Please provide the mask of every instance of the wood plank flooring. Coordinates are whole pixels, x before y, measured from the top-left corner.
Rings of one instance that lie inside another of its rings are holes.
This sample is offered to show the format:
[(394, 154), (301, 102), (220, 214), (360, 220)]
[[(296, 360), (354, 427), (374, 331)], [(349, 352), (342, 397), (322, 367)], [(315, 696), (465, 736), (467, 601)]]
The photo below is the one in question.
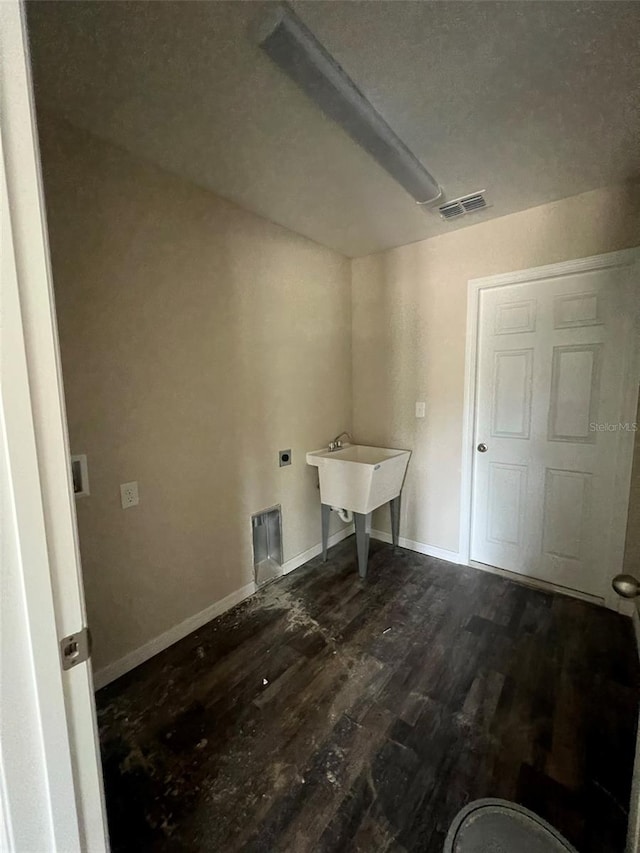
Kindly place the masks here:
[(218, 853), (335, 853), (341, 851), (440, 853), (448, 826), (459, 809), (473, 799), (488, 796), (512, 799), (530, 808), (553, 824), (583, 853), (622, 853), (625, 838), (639, 696), (639, 670), (631, 621), (607, 610), (562, 596), (540, 592), (482, 572), (372, 542), (368, 579), (360, 581), (355, 568), (355, 545), (352, 538), (333, 548), (327, 565), (315, 559), (98, 693), (97, 699), (112, 847), (116, 851), (214, 851)]

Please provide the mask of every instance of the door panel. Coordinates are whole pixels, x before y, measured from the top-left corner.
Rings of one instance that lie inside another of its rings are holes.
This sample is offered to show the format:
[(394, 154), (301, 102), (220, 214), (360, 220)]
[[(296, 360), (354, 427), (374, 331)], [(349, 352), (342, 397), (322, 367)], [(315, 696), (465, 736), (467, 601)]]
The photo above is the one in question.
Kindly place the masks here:
[(531, 410), (531, 391), (533, 364), (533, 349), (512, 351), (500, 351), (495, 353), (493, 384), (494, 390), (493, 403), (492, 428), (491, 433), (492, 437), (529, 438)]
[(553, 353), (548, 436), (549, 441), (562, 441), (595, 443), (596, 435), (589, 425), (597, 421), (598, 407), (600, 395), (600, 365), (602, 350), (602, 344), (579, 345), (557, 346), (553, 348)]
[(474, 452), (470, 559), (604, 597), (609, 573), (607, 562), (615, 492), (616, 467), (622, 431), (601, 426), (622, 421), (627, 364), (632, 345), (633, 308), (629, 298), (629, 267), (608, 268), (481, 290), (479, 301), (475, 428), (474, 447), (486, 443), (487, 452)]
[(487, 520), (488, 524), (487, 539), (492, 542), (501, 545), (511, 545), (519, 547), (522, 543), (523, 515), (524, 503), (526, 492), (526, 480), (527, 470), (526, 466), (500, 463), (491, 463), (489, 470), (489, 487)]
[(588, 473), (546, 468), (545, 480), (544, 516), (543, 529), (543, 553), (548, 556), (565, 559), (580, 560), (585, 557), (585, 545), (588, 539), (590, 500), (592, 475)]
[(496, 335), (535, 331), (536, 299), (531, 299), (518, 302), (508, 303), (498, 306), (496, 310)]
[(601, 318), (603, 297), (595, 291), (584, 293), (563, 295), (554, 298), (554, 315), (555, 321), (554, 325), (555, 329), (570, 328), (592, 325), (597, 325), (602, 322)]

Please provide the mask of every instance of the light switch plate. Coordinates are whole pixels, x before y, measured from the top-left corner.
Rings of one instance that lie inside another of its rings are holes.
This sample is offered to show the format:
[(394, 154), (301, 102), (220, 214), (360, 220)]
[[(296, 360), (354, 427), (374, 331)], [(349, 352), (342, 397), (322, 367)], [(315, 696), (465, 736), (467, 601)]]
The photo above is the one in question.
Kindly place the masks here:
[(132, 482), (126, 483), (120, 485), (121, 505), (123, 509), (129, 508), (138, 505), (139, 501), (138, 486), (137, 480)]
[(425, 402), (416, 402), (415, 407), (415, 418), (424, 418), (425, 416), (426, 407)]

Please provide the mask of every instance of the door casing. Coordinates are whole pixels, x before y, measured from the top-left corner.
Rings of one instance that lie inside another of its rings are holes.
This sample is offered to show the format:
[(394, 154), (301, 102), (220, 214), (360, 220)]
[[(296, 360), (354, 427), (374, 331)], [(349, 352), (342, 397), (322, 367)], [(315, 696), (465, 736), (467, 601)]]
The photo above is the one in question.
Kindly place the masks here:
[[(0, 766), (0, 819), (7, 844), (11, 845), (10, 829), (20, 821), (30, 820), (36, 810), (45, 817), (53, 841), (45, 848), (74, 853), (105, 853), (109, 847), (94, 694), (90, 660), (80, 662), (71, 669), (63, 670), (59, 650), (62, 639), (83, 629), (86, 620), (55, 309), (26, 25), (26, 12), (23, 0), (0, 1), (0, 101), (2, 117), (0, 183), (7, 185), (3, 197), (3, 262), (7, 270), (2, 284), (12, 299), (6, 305), (13, 338), (12, 363), (3, 370), (12, 382), (3, 383), (2, 409), (11, 415), (12, 437), (8, 452), (16, 518), (31, 516), (14, 530), (18, 553), (31, 551), (16, 569), (23, 587), (25, 653), (32, 658), (37, 702), (32, 702), (39, 723), (33, 737), (41, 742), (40, 760), (32, 766), (16, 763)], [(38, 801), (24, 779), (37, 773), (45, 781)], [(36, 544), (39, 549), (39, 563), (32, 557)], [(24, 690), (25, 701), (32, 701)]]

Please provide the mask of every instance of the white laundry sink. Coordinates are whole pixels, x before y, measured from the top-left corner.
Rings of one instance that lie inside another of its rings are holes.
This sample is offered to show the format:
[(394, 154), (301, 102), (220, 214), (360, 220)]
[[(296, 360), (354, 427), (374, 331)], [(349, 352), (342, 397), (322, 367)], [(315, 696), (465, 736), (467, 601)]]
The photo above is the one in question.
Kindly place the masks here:
[(398, 497), (401, 491), (411, 452), (407, 450), (390, 449), (351, 444), (334, 451), (322, 450), (306, 453), (307, 464), (318, 467), (319, 473), (321, 504), (341, 508), (362, 514), (368, 514), (378, 507)]

